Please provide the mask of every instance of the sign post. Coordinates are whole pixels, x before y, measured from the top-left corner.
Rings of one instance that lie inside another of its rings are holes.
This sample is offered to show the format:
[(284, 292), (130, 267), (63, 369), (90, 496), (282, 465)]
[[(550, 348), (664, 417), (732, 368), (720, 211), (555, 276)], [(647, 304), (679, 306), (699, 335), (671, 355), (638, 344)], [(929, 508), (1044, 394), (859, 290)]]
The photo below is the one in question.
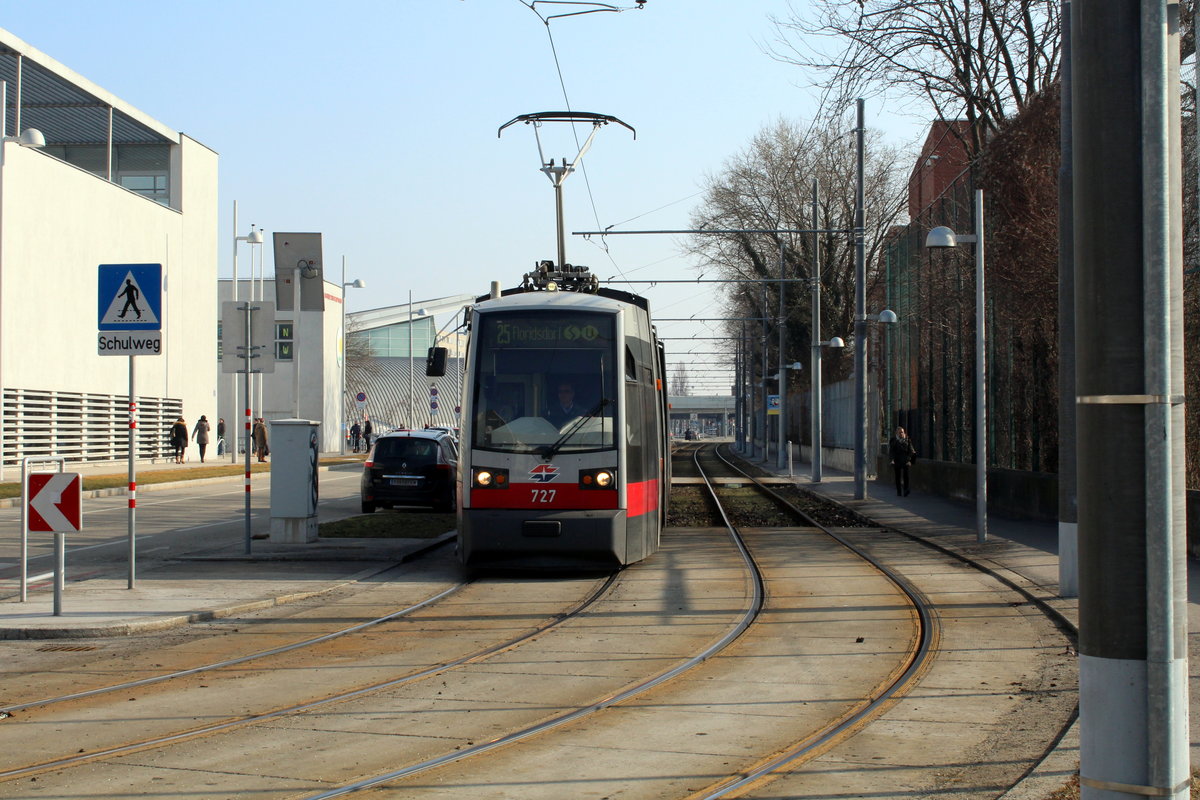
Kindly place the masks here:
[[(251, 417), (250, 382), (251, 373), (275, 372), (275, 357), (268, 342), (273, 342), (275, 321), (275, 304), (261, 301), (227, 301), (222, 304), (222, 372), (227, 373), (245, 373), (245, 450), (244, 553), (249, 556), (252, 548), (251, 513), (251, 454), (253, 450), (253, 421)], [(236, 437), (234, 452), (236, 458)]]
[(98, 266), (98, 354), (104, 356), (128, 356), (129, 393), (128, 454), (128, 589), (134, 589), (136, 580), (136, 432), (135, 355), (162, 355), (162, 265), (149, 264), (103, 264)]
[(27, 541), (29, 532), (53, 532), (55, 536), (55, 555), (53, 615), (60, 616), (62, 611), (62, 595), (65, 582), (65, 533), (81, 531), (82, 525), (81, 502), (81, 474), (63, 472), (65, 457), (42, 460), (57, 462), (60, 471), (53, 473), (29, 473), (29, 466), (37, 459), (25, 458), (22, 462), (22, 531), (21, 602), (27, 600)]

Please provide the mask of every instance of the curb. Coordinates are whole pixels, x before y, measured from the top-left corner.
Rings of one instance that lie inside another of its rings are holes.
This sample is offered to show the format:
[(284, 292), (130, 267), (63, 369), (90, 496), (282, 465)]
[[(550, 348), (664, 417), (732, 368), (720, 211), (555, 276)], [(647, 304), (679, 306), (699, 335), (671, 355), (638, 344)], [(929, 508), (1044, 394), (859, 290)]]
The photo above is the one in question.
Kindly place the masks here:
[(457, 531), (451, 531), (401, 555), (398, 559), (359, 572), (319, 589), (289, 593), (258, 600), (251, 600), (220, 608), (189, 612), (166, 617), (83, 627), (59, 628), (0, 628), (0, 640), (30, 640), (120, 637), (160, 631), (200, 622), (207, 622), (236, 615), (289, 604), (325, 594), (359, 582), (414, 560), (454, 540)]

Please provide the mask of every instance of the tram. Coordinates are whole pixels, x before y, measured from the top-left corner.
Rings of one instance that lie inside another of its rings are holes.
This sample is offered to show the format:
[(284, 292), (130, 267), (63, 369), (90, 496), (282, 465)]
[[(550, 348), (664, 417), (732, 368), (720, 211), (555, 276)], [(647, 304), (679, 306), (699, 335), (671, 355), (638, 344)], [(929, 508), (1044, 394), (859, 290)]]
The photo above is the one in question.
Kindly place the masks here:
[(542, 261), (517, 287), (480, 298), (470, 311), (459, 468), (458, 555), (462, 563), (476, 567), (573, 569), (622, 566), (642, 560), (656, 551), (666, 516), (670, 466), (664, 350), (654, 331), (646, 298), (601, 286), (587, 268)]

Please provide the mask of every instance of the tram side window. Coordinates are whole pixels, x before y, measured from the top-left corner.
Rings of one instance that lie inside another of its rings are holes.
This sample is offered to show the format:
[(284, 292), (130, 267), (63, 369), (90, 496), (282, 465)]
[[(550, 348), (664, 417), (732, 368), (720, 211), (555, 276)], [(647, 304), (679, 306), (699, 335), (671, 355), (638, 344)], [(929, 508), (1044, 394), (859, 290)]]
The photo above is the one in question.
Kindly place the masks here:
[(637, 363), (630, 348), (626, 345), (625, 350), (625, 376), (626, 380), (637, 381)]

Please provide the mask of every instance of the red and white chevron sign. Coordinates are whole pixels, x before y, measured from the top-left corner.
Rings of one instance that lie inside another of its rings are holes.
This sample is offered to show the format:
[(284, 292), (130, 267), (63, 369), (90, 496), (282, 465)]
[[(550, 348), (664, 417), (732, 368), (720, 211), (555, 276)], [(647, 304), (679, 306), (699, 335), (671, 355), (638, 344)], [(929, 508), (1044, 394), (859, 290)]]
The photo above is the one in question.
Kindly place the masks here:
[(77, 473), (34, 473), (29, 475), (26, 508), (27, 529), (32, 532), (77, 532), (81, 530), (81, 475)]

